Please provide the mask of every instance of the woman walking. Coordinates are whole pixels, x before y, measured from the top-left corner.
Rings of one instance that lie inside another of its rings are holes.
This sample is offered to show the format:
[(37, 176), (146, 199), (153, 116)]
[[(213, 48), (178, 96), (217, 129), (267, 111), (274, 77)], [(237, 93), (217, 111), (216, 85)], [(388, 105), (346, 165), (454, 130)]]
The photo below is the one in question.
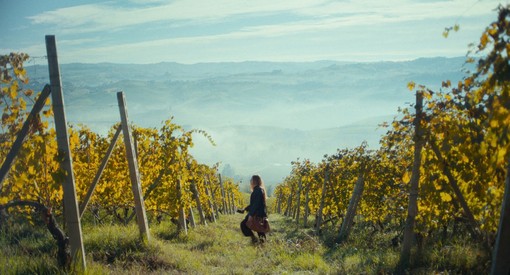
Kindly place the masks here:
[(257, 232), (258, 236), (258, 240), (255, 236), (252, 230), (248, 227), (246, 223), (250, 217), (256, 217), (267, 218), (266, 203), (266, 194), (264, 184), (260, 176), (256, 175), (253, 175), (250, 181), (250, 186), (252, 192), (250, 198), (250, 205), (243, 209), (248, 212), (244, 220), (240, 224), (243, 234), (248, 237), (251, 237), (253, 243), (261, 242), (261, 243), (265, 242), (266, 238), (265, 233), (261, 232)]

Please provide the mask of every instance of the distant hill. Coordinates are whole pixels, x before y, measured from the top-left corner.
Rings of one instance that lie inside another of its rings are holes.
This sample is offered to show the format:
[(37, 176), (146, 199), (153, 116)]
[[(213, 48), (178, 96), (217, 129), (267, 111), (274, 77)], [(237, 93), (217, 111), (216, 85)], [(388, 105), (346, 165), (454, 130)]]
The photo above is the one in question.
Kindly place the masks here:
[[(376, 126), (384, 121), (389, 121), (397, 112), (397, 108), (413, 100), (413, 94), (405, 87), (410, 80), (437, 89), (443, 80), (449, 79), (454, 82), (462, 78), (465, 57), (445, 58), (438, 57), (399, 62), (362, 63), (327, 61), (286, 63), (270, 62), (205, 63), (196, 64), (162, 63), (145, 65), (129, 64), (62, 64), (61, 71), (69, 122), (86, 124), (94, 130), (105, 133), (119, 118), (115, 93), (123, 90), (126, 94), (130, 119), (141, 126), (158, 127), (162, 121), (174, 115), (176, 122), (190, 128), (200, 128), (208, 131), (218, 145), (213, 148), (203, 138), (197, 137), (197, 144), (193, 151), (198, 160), (209, 163), (220, 161), (225, 164), (230, 164), (231, 172), (247, 179), (251, 173), (260, 173), (270, 185), (277, 182), (289, 172), (289, 162), (299, 157), (319, 161), (324, 154), (334, 153), (337, 148), (356, 146), (366, 139), (372, 148), (376, 148), (378, 139), (384, 131)], [(33, 89), (41, 89), (47, 81), (47, 67), (38, 65), (27, 67)]]

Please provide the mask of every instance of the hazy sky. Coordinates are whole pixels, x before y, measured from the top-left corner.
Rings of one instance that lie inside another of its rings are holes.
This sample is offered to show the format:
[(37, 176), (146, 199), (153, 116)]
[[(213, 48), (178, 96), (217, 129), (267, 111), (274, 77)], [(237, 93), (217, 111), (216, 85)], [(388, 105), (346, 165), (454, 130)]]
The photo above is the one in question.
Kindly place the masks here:
[[(206, 0), (201, 1), (179, 0), (168, 1), (150, 0), (102, 1), (38, 0), (0, 0), (0, 54), (6, 54), (12, 51), (25, 52), (34, 57), (28, 64), (46, 64), (44, 38), (45, 34), (56, 34), (60, 63), (86, 62), (143, 63), (174, 62), (189, 63), (236, 61), (305, 61), (328, 60), (354, 61), (409, 60), (421, 57), (464, 56), (470, 43), (478, 41), (481, 33), (488, 24), (496, 19), (496, 8), (499, 3), (507, 4), (510, 0), (497, 1), (491, 0), (340, 0)], [(370, 139), (373, 147), (378, 135), (375, 130), (378, 123), (389, 114), (396, 114), (396, 106), (404, 105), (405, 100), (397, 99), (385, 105), (381, 103), (387, 97), (380, 95), (371, 106), (360, 102), (349, 104), (352, 99), (347, 97), (319, 108), (308, 101), (304, 109), (301, 105), (265, 103), (259, 113), (249, 112), (249, 105), (232, 115), (226, 128), (213, 128), (210, 122), (207, 129), (219, 145), (213, 150), (209, 144), (197, 144), (194, 153), (199, 160), (209, 163), (220, 161), (231, 164), (239, 174), (261, 173), (269, 183), (274, 183), (289, 173), (289, 163), (297, 156), (317, 161), (325, 154), (335, 153), (335, 148), (360, 144), (363, 139)], [(259, 123), (266, 135), (252, 134), (249, 128), (237, 127), (246, 121), (269, 121), (274, 123)], [(377, 82), (366, 90), (384, 93), (402, 89), (402, 93), (409, 94), (403, 81), (383, 91)], [(201, 112), (192, 108), (190, 116), (173, 110), (177, 122), (188, 120)], [(135, 113), (139, 105), (128, 98), (131, 118), (149, 119), (142, 114)], [(368, 118), (355, 115), (362, 105), (366, 107), (365, 116), (374, 117), (362, 130), (360, 120)], [(444, 29), (456, 24), (461, 27), (446, 40), (442, 35)], [(222, 123), (221, 112), (212, 106), (208, 115)], [(322, 128), (312, 133), (289, 129), (297, 127), (301, 129)], [(330, 105), (348, 115), (328, 113)], [(290, 112), (279, 117), (287, 120), (273, 120), (281, 112)], [(70, 119), (77, 107), (68, 109)], [(334, 125), (347, 125), (347, 128), (333, 129)], [(145, 123), (156, 127), (158, 120)], [(297, 78), (291, 81), (298, 83), (303, 79)], [(111, 121), (118, 120), (116, 112)], [(149, 112), (156, 112), (152, 104)], [(175, 102), (164, 102), (175, 107)], [(352, 95), (361, 92), (353, 89)], [(318, 124), (322, 121), (329, 125)]]
[[(457, 56), (465, 54), (468, 43), (477, 41), (481, 32), (496, 16), (495, 9), (499, 3), (507, 4), (508, 0), (383, 0), (340, 1), (302, 0), (219, 0), (197, 1), (180, 0), (168, 1), (148, 1), (136, 0), (126, 1), (0, 0), (0, 53), (22, 51), (36, 57), (45, 55), (44, 34), (55, 34), (57, 38), (61, 63), (83, 62), (152, 63), (167, 61), (187, 63), (254, 60), (281, 61), (341, 60), (358, 61), (401, 60), (435, 56)], [(441, 35), (444, 28), (455, 24), (460, 24), (460, 31), (445, 39)]]

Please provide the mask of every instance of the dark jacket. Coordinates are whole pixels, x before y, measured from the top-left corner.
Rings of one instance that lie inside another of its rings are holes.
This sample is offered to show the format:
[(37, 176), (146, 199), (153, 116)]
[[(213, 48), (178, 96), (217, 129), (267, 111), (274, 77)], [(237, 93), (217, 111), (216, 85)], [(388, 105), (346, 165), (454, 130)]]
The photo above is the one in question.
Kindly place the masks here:
[(266, 206), (265, 198), (264, 195), (264, 191), (259, 186), (255, 186), (251, 194), (250, 199), (250, 205), (244, 209), (248, 211), (248, 215), (250, 216), (267, 217)]

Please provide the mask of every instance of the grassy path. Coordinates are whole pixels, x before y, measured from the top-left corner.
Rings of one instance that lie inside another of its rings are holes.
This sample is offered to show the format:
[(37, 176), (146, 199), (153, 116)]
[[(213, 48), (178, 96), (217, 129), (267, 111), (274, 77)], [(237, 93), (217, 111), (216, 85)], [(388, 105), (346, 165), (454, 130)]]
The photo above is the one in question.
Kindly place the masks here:
[[(239, 223), (245, 217), (241, 214), (221, 216), (217, 223), (190, 229), (187, 235), (177, 233), (175, 225), (168, 221), (157, 224), (151, 224), (152, 241), (148, 246), (139, 242), (137, 225), (122, 226), (118, 225), (93, 226), (87, 223), (83, 228), (85, 249), (87, 254), (88, 274), (284, 274), (389, 274), (397, 263), (400, 249), (391, 245), (391, 239), (396, 235), (392, 230), (375, 232), (368, 226), (355, 226), (349, 242), (339, 245), (331, 242), (337, 229), (325, 230), (323, 240), (315, 236), (310, 228), (296, 230), (296, 224), (288, 218), (275, 214), (269, 216), (273, 230), (268, 237), (268, 242), (262, 245), (252, 245), (250, 239), (243, 236), (239, 228)], [(30, 226), (25, 223), (6, 232), (0, 232), (0, 274), (50, 274), (61, 273), (55, 260), (56, 250), (55, 242), (44, 228)], [(469, 240), (457, 239), (453, 237), (442, 243), (435, 240), (414, 256), (413, 274), (461, 273), (481, 274), (488, 270), (490, 256), (477, 247), (470, 244)]]
[[(239, 224), (244, 215), (239, 214), (222, 216), (217, 223), (189, 230), (188, 235), (176, 234), (174, 224), (164, 223), (152, 227), (152, 231), (155, 241), (141, 251), (134, 246), (137, 231), (134, 226), (126, 227), (111, 226), (102, 228), (95, 228), (89, 236), (85, 235), (87, 253), (91, 255), (90, 273), (124, 273), (128, 271), (135, 273), (147, 273), (151, 271), (155, 273), (243, 274), (260, 273), (264, 274), (283, 273), (331, 273), (335, 271), (323, 259), (324, 250), (317, 240), (303, 232), (293, 230), (289, 220), (281, 215), (271, 215), (270, 219), (274, 230), (268, 237), (268, 242), (264, 244), (253, 245), (249, 238), (244, 237), (240, 231)], [(117, 253), (113, 261), (105, 256)], [(109, 266), (104, 263), (109, 261), (113, 263)]]

